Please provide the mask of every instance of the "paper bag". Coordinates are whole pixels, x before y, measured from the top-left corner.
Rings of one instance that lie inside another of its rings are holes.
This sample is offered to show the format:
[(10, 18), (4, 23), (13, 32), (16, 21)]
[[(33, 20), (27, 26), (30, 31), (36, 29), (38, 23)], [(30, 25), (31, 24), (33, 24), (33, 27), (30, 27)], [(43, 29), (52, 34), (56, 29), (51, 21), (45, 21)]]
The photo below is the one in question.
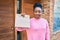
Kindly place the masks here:
[(16, 14), (15, 23), (15, 27), (19, 27), (30, 28), (30, 16), (28, 15), (23, 16), (25, 17), (21, 16), (21, 14)]

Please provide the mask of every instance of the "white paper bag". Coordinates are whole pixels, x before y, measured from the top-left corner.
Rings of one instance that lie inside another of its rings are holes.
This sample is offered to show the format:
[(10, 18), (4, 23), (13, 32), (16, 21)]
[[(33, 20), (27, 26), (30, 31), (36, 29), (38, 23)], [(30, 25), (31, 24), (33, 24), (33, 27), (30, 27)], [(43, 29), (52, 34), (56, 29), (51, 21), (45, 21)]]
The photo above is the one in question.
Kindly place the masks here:
[(30, 28), (30, 16), (28, 15), (23, 16), (25, 17), (21, 16), (21, 14), (16, 14), (15, 23), (15, 27), (21, 27)]

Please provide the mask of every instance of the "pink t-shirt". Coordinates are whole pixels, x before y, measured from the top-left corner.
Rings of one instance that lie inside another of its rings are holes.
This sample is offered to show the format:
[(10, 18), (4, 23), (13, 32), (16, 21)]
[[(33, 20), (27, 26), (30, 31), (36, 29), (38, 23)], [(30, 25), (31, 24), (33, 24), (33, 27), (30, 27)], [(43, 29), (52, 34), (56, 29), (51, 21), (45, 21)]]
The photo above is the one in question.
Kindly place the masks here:
[(31, 17), (30, 24), (30, 28), (20, 29), (22, 28), (16, 28), (17, 32), (18, 31), (26, 30), (27, 34), (27, 39), (30, 40), (50, 40), (50, 33), (48, 24), (47, 20), (46, 20), (43, 18), (38, 19), (32, 18)]

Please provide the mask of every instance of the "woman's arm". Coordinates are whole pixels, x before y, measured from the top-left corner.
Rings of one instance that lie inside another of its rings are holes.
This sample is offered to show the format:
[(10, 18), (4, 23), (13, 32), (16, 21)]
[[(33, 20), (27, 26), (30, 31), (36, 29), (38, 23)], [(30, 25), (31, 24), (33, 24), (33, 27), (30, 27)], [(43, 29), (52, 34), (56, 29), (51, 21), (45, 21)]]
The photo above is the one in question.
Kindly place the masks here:
[(47, 21), (46, 28), (46, 40), (50, 40), (50, 32), (48, 23)]
[(22, 28), (18, 27), (16, 29), (17, 31), (21, 31), (26, 30), (26, 28)]

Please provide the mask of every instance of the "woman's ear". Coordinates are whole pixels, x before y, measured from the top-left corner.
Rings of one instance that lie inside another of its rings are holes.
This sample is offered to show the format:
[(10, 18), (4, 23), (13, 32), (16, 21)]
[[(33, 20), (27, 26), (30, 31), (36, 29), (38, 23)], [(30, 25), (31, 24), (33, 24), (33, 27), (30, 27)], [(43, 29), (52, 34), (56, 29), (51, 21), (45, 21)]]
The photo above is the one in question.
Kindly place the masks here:
[(42, 12), (44, 15), (44, 9), (42, 7)]

